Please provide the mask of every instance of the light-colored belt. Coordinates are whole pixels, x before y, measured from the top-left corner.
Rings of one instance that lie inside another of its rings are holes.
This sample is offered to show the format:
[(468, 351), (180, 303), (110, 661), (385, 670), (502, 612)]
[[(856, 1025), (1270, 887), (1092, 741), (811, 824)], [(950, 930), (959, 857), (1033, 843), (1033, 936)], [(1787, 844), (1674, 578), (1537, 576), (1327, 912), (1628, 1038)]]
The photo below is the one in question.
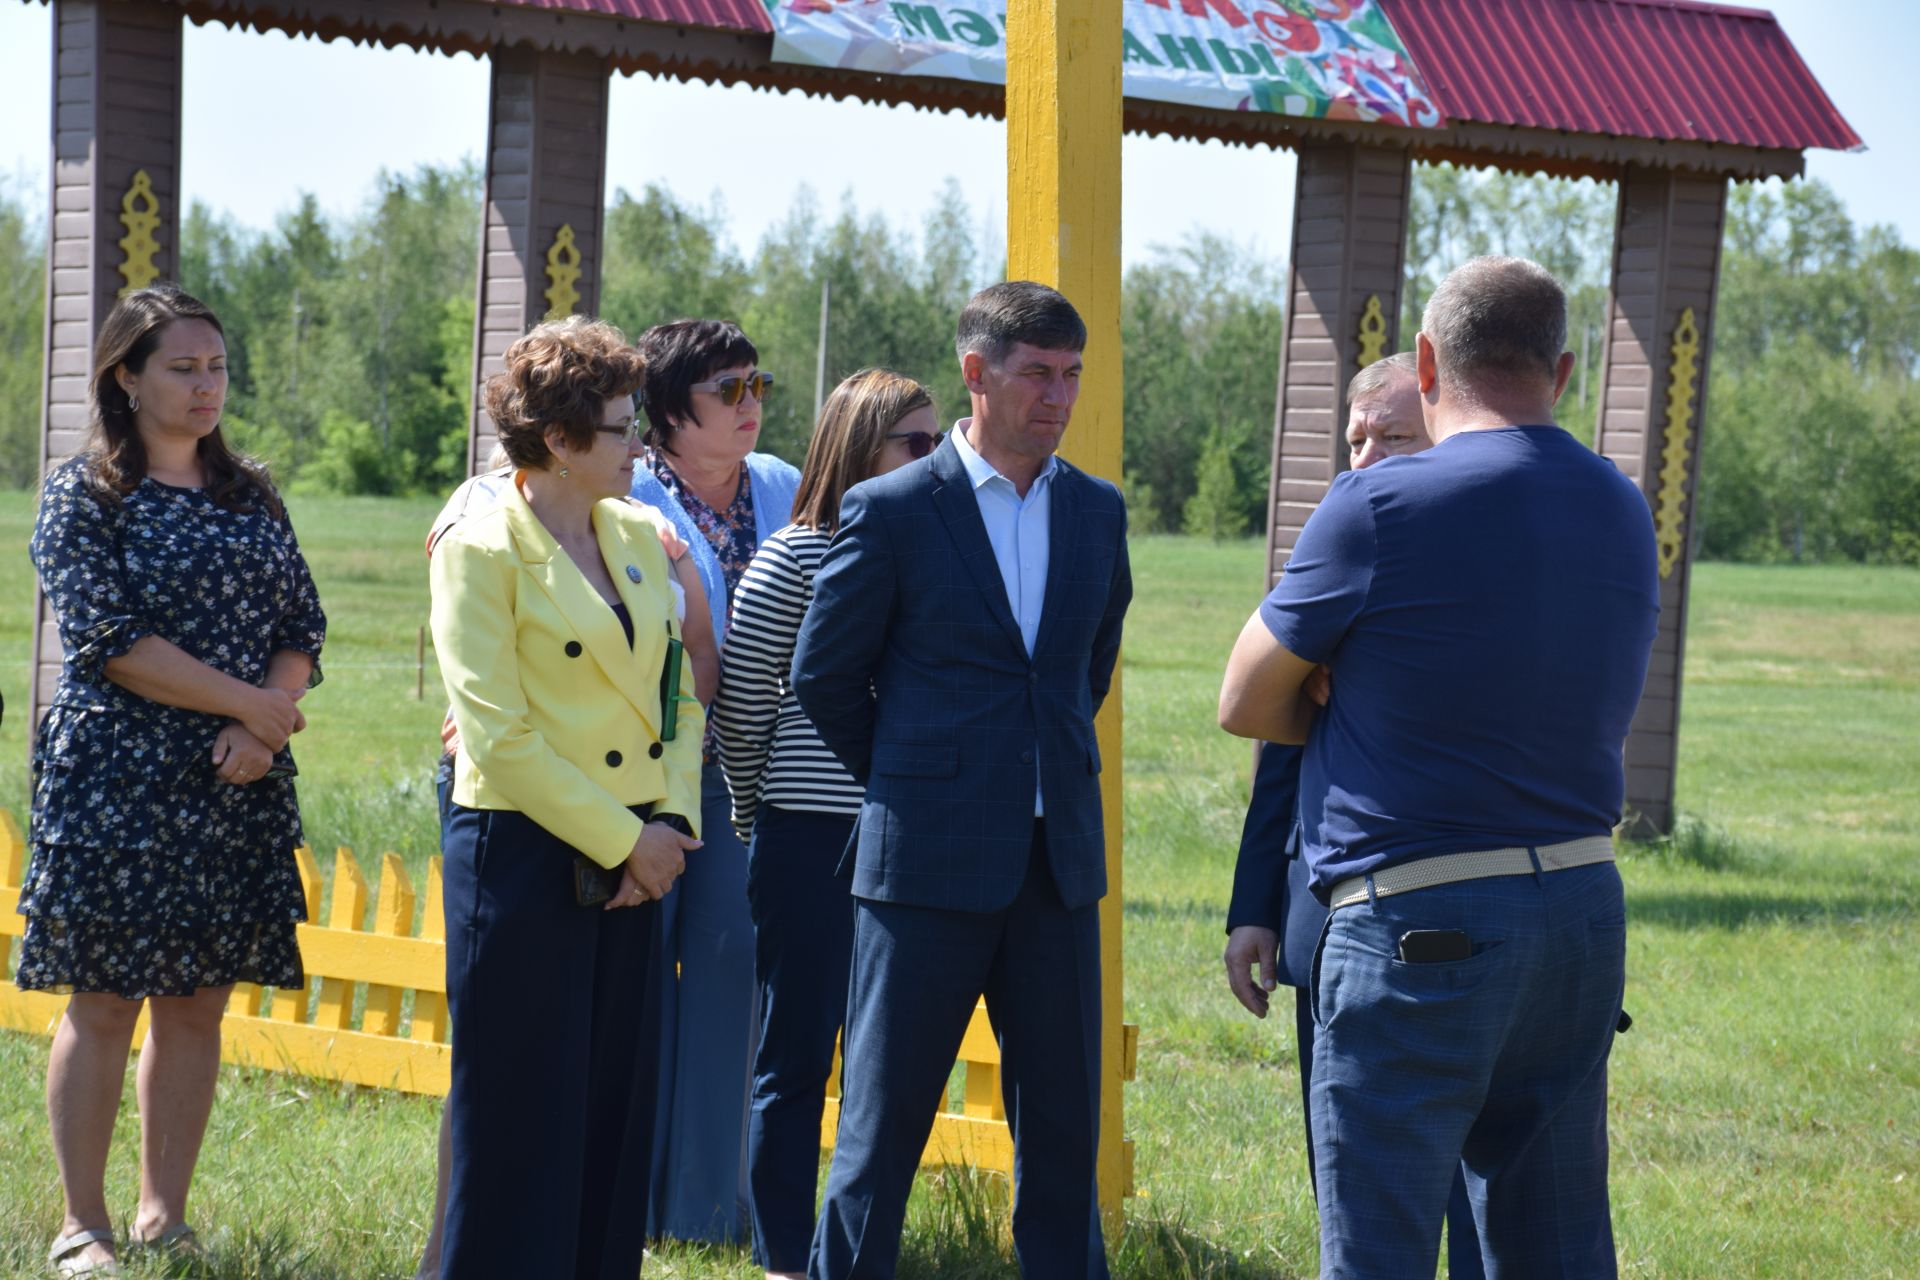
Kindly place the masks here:
[[(1371, 874), (1373, 896), (1377, 898), (1474, 879), (1535, 874), (1535, 863), (1526, 846), (1440, 855), (1393, 866)], [(1612, 861), (1615, 855), (1611, 836), (1594, 836), (1534, 848), (1540, 872), (1549, 872)], [(1334, 885), (1329, 904), (1333, 910), (1369, 900), (1368, 876), (1354, 876)]]

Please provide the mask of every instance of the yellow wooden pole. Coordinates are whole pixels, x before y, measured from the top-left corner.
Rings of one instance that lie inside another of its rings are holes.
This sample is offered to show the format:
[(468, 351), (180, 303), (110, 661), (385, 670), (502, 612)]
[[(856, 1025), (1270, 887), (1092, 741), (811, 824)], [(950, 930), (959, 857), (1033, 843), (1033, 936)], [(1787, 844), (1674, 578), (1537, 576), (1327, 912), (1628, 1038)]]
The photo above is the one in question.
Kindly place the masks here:
[[(1121, 262), (1122, 5), (1111, 0), (1010, 0), (1007, 9), (1007, 66), (1008, 254), (1010, 278), (1040, 281), (1061, 290), (1078, 309), (1089, 328), (1082, 390), (1061, 452), (1077, 466), (1118, 483), (1122, 475)], [(1098, 724), (1110, 888), (1101, 910), (1103, 986), (1100, 1199), (1111, 1229), (1119, 1227), (1122, 1198), (1131, 1192), (1131, 1146), (1123, 1140), (1123, 1080), (1131, 1075), (1133, 1030), (1123, 1026), (1122, 918), (1121, 690), (1118, 670)]]

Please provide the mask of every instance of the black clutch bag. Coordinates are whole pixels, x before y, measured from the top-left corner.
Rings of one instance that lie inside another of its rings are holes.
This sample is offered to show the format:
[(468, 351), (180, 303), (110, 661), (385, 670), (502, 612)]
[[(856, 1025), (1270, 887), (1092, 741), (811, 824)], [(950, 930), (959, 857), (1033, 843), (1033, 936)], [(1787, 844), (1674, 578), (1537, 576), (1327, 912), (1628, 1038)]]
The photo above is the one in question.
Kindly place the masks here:
[(601, 905), (612, 899), (619, 884), (622, 873), (622, 867), (606, 868), (584, 855), (576, 854), (573, 863), (574, 894), (577, 904), (584, 907)]

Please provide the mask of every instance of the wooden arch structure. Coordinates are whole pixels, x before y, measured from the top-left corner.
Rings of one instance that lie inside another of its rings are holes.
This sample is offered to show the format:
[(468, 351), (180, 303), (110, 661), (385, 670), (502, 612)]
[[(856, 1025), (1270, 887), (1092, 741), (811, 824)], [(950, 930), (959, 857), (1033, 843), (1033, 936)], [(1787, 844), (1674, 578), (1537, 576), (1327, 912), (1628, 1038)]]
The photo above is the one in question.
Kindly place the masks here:
[[(1364, 362), (1396, 348), (1411, 165), (1426, 159), (1616, 181), (1619, 200), (1596, 442), (1645, 492), (1661, 535), (1662, 615), (1651, 673), (1627, 748), (1628, 802), (1636, 822), (1657, 832), (1670, 826), (1691, 540), (1689, 536), (1728, 182), (1802, 173), (1805, 148), (1860, 146), (1769, 13), (1683, 0), (1378, 0), (1431, 91), (1442, 122), (1432, 129), (1187, 106), (1122, 97), (1122, 5), (1173, 6), (1234, 36), (1262, 11), (1346, 11), (1356, 0), (1007, 0), (1007, 86), (775, 63), (766, 0), (54, 0), (52, 167), (42, 468), (76, 451), (85, 435), (87, 358), (97, 327), (121, 290), (176, 273), (183, 21), (486, 56), (492, 65), (473, 363), (476, 381), (492, 373), (507, 343), (550, 310), (598, 309), (609, 76), (617, 70), (1007, 118), (1009, 274), (1054, 283), (1075, 300), (1090, 323), (1089, 371), (1067, 452), (1090, 471), (1120, 478), (1120, 138), (1123, 130), (1291, 149), (1299, 156), (1271, 474), (1268, 575), (1277, 577), (1297, 533), (1343, 464), (1344, 385)], [(1101, 1199), (1112, 1210), (1132, 1183), (1118, 1084), (1132, 1053), (1120, 1003), (1120, 728), (1117, 696), (1100, 723), (1113, 891), (1102, 906), (1106, 968)], [(34, 702), (49, 697), (60, 660), (57, 635), (36, 603)], [(487, 423), (475, 416), (468, 461), (483, 455)], [(940, 0), (893, 6), (937, 13)]]

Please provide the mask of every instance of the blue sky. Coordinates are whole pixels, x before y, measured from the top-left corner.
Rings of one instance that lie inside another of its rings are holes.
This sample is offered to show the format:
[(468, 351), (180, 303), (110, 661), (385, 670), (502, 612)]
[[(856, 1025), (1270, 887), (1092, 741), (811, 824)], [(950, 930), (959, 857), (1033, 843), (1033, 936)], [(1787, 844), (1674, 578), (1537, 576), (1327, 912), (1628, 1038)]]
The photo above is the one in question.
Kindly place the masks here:
[[(377, 171), (480, 155), (485, 135), (487, 71), (476, 58), (384, 50), (188, 26), (183, 149), (183, 194), (263, 228), (307, 189), (336, 213), (354, 209)], [(610, 110), (609, 190), (661, 181), (683, 198), (724, 208), (736, 243), (748, 252), (805, 183), (831, 208), (845, 198), (900, 225), (917, 226), (948, 177), (958, 180), (982, 225), (1000, 237), (1005, 215), (1004, 127), (995, 121), (640, 78), (615, 77)], [(1771, 7), (1835, 102), (1870, 147), (1863, 155), (1809, 152), (1808, 173), (1832, 183), (1860, 222), (1893, 222), (1907, 241), (1920, 246), (1920, 138), (1905, 110), (1920, 61), (1920, 6), (1909, 0), (1775, 0)], [(1130, 136), (1124, 144), (1124, 255), (1130, 263), (1201, 228), (1278, 258), (1286, 252), (1295, 164), (1288, 153)], [(0, 0), (0, 176), (45, 191), (50, 8)]]

